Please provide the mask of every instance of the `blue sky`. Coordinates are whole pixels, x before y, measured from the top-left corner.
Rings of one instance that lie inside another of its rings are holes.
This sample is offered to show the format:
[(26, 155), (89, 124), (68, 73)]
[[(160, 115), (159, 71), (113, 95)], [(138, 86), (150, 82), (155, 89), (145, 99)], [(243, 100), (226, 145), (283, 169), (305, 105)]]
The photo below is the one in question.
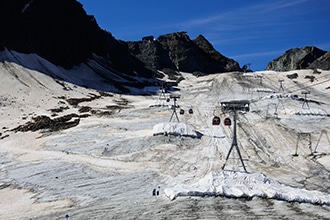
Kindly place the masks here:
[(131, 41), (138, 41), (144, 36), (152, 35), (156, 38), (161, 35), (185, 30), (192, 40), (201, 34), (222, 54), (235, 60), (242, 66), (251, 62), (251, 70), (264, 70), (269, 62), (281, 55), (288, 49), (306, 46), (316, 46), (323, 50), (330, 51), (330, 0), (233, 0), (229, 1), (219, 0), (169, 0), (165, 1), (149, 0), (77, 0), (82, 3), (87, 14), (94, 15), (100, 28), (107, 30), (118, 40)]

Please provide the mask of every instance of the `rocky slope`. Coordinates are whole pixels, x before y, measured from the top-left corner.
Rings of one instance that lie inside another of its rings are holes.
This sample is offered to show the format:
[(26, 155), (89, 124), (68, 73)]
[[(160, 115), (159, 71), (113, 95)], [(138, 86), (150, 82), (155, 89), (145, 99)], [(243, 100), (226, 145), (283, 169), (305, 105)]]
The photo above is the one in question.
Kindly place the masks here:
[(320, 49), (314, 46), (305, 46), (307, 47), (297, 48), (291, 49), (287, 51), (281, 56), (268, 63), (266, 70), (287, 71), (301, 69), (317, 69), (317, 68), (326, 70), (330, 70), (330, 53)]
[(189, 72), (194, 73), (199, 75), (204, 74), (218, 73), (236, 71), (240, 70), (239, 64), (235, 61), (224, 56), (214, 49), (204, 36), (200, 35), (194, 40), (190, 39), (186, 32), (176, 32), (174, 33), (162, 35), (155, 39), (151, 36), (143, 38), (141, 41), (133, 42), (127, 42), (127, 45), (130, 52), (152, 69), (161, 70), (168, 68), (176, 71)]
[(309, 67), (309, 68), (316, 69), (314, 68), (319, 68), (325, 70), (330, 70), (330, 52), (328, 52), (326, 53), (322, 56), (316, 59)]

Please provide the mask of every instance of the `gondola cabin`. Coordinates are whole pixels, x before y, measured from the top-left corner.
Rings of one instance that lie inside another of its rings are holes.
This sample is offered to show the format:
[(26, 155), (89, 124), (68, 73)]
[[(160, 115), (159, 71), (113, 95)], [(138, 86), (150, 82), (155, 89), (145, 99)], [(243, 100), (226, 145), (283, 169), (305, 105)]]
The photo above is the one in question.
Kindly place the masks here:
[(184, 109), (180, 109), (180, 112), (179, 112), (182, 116), (184, 113)]
[(189, 109), (188, 113), (189, 111), (189, 114), (193, 114), (193, 109)]
[(216, 125), (214, 126), (220, 125), (220, 117), (216, 116), (214, 116), (212, 120), (212, 125)]
[(224, 125), (227, 126), (231, 126), (231, 119), (229, 118), (225, 118), (224, 121)]

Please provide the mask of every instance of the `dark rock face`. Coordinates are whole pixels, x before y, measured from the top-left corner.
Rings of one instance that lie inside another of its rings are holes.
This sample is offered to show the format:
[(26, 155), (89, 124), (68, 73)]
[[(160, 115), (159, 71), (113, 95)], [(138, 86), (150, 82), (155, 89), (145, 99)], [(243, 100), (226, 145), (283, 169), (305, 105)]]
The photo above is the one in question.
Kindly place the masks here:
[(287, 75), (287, 78), (291, 79), (295, 79), (298, 78), (298, 74), (296, 73), (291, 74)]
[[(239, 63), (235, 61), (224, 56), (214, 49), (212, 45), (207, 41), (204, 36), (200, 35), (195, 39), (193, 41), (201, 50), (205, 52), (205, 60), (202, 60), (207, 62), (206, 67), (214, 70), (211, 72), (217, 72), (216, 70), (221, 69), (219, 70), (223, 69), (224, 70), (219, 72), (241, 71), (241, 68), (239, 67)], [(202, 72), (206, 72), (207, 71), (199, 70)]]
[(309, 68), (313, 69), (317, 69), (317, 68), (325, 70), (330, 70), (330, 52), (325, 53), (323, 56), (322, 56), (316, 59), (309, 67)]
[(41, 56), (54, 63), (69, 68), (73, 65), (78, 64), (87, 57), (90, 57), (92, 51), (100, 55), (106, 55), (106, 48), (101, 46), (106, 43), (106, 36), (98, 27), (93, 16), (88, 16), (84, 11), (81, 4), (73, 0), (44, 1), (40, 0), (36, 0), (32, 1), (28, 0), (12, 1), (8, 0), (2, 2), (0, 6), (1, 26), (5, 27), (0, 40), (0, 49), (6, 48), (12, 50), (25, 53), (36, 53)]
[(81, 4), (75, 0), (0, 0), (0, 25), (1, 29), (0, 40), (0, 50), (6, 49), (24, 53), (35, 53), (56, 65), (69, 69), (89, 59), (94, 54), (105, 58), (104, 63), (111, 63), (112, 70), (123, 72), (129, 75), (133, 75), (137, 72), (143, 72), (147, 77), (151, 77), (152, 73), (144, 68), (144, 64), (129, 53), (125, 44), (113, 38), (111, 34), (99, 28), (94, 17), (86, 14)]
[(155, 41), (151, 38), (143, 38), (144, 40), (136, 42), (127, 42), (128, 50), (150, 68), (156, 70), (161, 70), (165, 68), (169, 68), (174, 70), (186, 72), (201, 72), (206, 74), (223, 72), (240, 71), (239, 63), (222, 55), (214, 49), (212, 45), (200, 34), (196, 39), (192, 40), (189, 37), (185, 32), (176, 32), (176, 33), (161, 35)]
[(318, 48), (313, 46), (306, 46), (308, 47), (297, 48), (291, 49), (287, 51), (281, 56), (275, 59), (267, 65), (267, 70), (284, 71), (294, 70), (301, 69), (313, 69), (318, 68), (328, 70), (330, 66), (329, 57), (329, 53)]
[[(80, 121), (79, 116), (75, 114), (70, 114), (68, 115), (67, 115), (52, 119), (47, 116), (43, 115), (33, 118), (33, 122), (28, 122), (13, 129), (11, 130), (13, 131), (18, 131), (22, 132), (33, 131), (42, 130), (57, 131), (70, 128), (78, 125)], [(73, 118), (77, 118), (72, 121)]]

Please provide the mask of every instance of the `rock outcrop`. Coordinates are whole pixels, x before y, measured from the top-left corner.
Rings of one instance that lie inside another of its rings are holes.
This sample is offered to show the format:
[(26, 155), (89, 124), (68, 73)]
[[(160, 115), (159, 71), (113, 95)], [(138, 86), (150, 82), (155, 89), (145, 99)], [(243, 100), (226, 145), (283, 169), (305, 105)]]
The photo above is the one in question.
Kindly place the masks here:
[(303, 69), (314, 69), (318, 68), (326, 70), (330, 70), (330, 57), (329, 52), (324, 51), (316, 47), (312, 46), (305, 46), (307, 47), (297, 48), (291, 49), (287, 51), (281, 56), (268, 63), (266, 70), (285, 71)]
[(197, 74), (206, 74), (228, 72), (241, 70), (237, 62), (224, 56), (214, 49), (212, 45), (200, 34), (196, 39), (192, 40), (189, 37), (185, 32), (178, 32), (174, 33), (162, 35), (155, 39), (152, 36), (148, 37), (144, 37), (141, 41), (133, 42), (127, 42), (128, 50), (150, 68), (154, 70), (161, 70), (168, 68), (178, 71), (189, 72)]
[(313, 69), (317, 69), (330, 70), (330, 52), (328, 52), (326, 53), (322, 56), (316, 59), (309, 67), (309, 68)]

